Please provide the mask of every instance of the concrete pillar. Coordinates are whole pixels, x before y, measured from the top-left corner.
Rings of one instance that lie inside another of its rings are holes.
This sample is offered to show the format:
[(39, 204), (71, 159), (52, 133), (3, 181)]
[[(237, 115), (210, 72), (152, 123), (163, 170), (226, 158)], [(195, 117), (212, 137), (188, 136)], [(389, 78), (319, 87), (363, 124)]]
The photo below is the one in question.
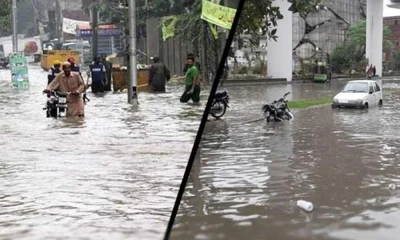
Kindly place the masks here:
[(382, 76), (382, 63), (383, 41), (383, 0), (367, 0), (367, 13), (366, 28), (367, 26), (366, 33), (366, 57), (369, 61), (369, 65), (371, 64), (375, 66), (377, 75)]
[(292, 49), (292, 31), (293, 21), (292, 12), (288, 10), (291, 4), (286, 0), (275, 0), (272, 5), (279, 6), (281, 12), (284, 18), (278, 21), (277, 31), (276, 36), (278, 36), (276, 43), (274, 40), (268, 40), (267, 47), (267, 56), (268, 76), (271, 76), (273, 78), (286, 78), (288, 83), (292, 81), (292, 67), (293, 63), (292, 60), (293, 56)]

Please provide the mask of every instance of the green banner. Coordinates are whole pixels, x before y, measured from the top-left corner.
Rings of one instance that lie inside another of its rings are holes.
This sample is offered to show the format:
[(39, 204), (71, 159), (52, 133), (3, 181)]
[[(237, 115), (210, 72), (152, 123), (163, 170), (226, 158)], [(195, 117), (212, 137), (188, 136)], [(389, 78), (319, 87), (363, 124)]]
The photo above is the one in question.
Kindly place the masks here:
[(208, 22), (226, 29), (231, 29), (236, 12), (236, 9), (227, 7), (214, 3), (211, 2), (207, 0), (203, 0), (202, 3), (202, 8), (201, 19), (202, 19)]
[(12, 77), (12, 84), (14, 88), (22, 89), (23, 88), (28, 88), (29, 86), (29, 78), (28, 71), (27, 60), (23, 53), (21, 52), (17, 52), (19, 53), (11, 53), (9, 57), (11, 73)]
[(217, 27), (215, 27), (210, 23), (208, 23), (209, 27), (214, 38), (214, 39), (218, 39), (218, 32), (216, 28)]
[(168, 38), (173, 37), (174, 37), (175, 33), (175, 26), (178, 20), (176, 16), (170, 16), (162, 18), (162, 29), (163, 39), (165, 42)]

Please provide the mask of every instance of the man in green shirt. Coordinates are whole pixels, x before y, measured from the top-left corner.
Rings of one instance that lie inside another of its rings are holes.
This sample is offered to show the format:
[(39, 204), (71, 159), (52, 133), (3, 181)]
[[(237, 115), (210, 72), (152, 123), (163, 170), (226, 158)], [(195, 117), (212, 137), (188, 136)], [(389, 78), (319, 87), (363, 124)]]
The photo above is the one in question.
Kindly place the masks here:
[(199, 75), (200, 77), (199, 71), (195, 65), (194, 62), (194, 57), (190, 56), (188, 56), (187, 61), (188, 66), (187, 70), (185, 74), (185, 91), (182, 95), (179, 102), (186, 103), (187, 103), (191, 98), (194, 103), (198, 103), (200, 100), (200, 88)]

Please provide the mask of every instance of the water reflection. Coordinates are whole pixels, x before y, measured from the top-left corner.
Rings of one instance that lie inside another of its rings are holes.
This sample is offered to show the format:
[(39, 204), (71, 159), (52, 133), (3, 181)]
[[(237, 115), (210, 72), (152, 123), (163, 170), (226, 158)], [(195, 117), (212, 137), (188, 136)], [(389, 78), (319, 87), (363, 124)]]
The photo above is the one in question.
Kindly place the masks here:
[[(393, 226), (397, 219), (399, 204), (398, 190), (387, 188), (392, 183), (399, 184), (397, 158), (399, 154), (396, 133), (400, 129), (396, 120), (399, 116), (398, 94), (390, 91), (384, 95), (384, 107), (364, 111), (333, 110), (329, 106), (294, 112), (295, 119), (291, 122), (269, 124), (251, 121), (260, 111), (261, 99), (266, 96), (274, 100), (287, 91), (285, 85), (229, 88), (233, 107), (226, 116), (223, 129), (216, 123), (208, 122), (198, 154), (199, 160), (193, 170), (171, 239), (376, 239), (379, 234), (393, 240), (399, 233), (397, 227)], [(346, 82), (334, 82), (330, 84), (292, 84), (293, 98), (298, 99), (331, 96), (337, 93), (344, 86)], [(314, 203), (316, 209), (311, 213), (306, 213), (296, 207), (295, 203), (300, 198)], [(385, 80), (384, 84), (396, 84)]]

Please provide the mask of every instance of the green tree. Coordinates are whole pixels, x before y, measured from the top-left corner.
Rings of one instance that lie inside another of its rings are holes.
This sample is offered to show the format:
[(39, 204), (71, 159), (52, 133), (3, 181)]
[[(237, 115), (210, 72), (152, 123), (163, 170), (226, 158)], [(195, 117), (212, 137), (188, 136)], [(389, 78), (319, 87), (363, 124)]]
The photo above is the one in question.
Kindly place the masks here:
[[(359, 71), (364, 70), (365, 65), (368, 64), (364, 61), (365, 59), (366, 47), (366, 20), (361, 20), (356, 23), (350, 27), (350, 40), (339, 45), (335, 47), (331, 55), (330, 59), (334, 72), (340, 73), (346, 70), (354, 69)], [(386, 26), (384, 26), (383, 31), (383, 50), (386, 51), (391, 49), (392, 45), (391, 40), (390, 42), (391, 30)]]
[[(366, 20), (361, 20), (356, 23), (350, 27), (350, 32), (351, 42), (355, 44), (356, 46), (364, 48), (364, 50), (363, 54), (365, 53), (366, 41)], [(391, 34), (391, 30), (386, 26), (384, 26), (383, 29), (383, 50), (386, 51), (390, 50), (392, 46), (390, 39)]]
[(2, 6), (0, 9), (0, 35), (8, 35), (12, 33), (12, 10), (11, 1), (4, 1), (2, 2)]
[[(1, 1), (0, 16), (0, 36), (3, 36), (12, 34), (12, 1), (8, 0), (4, 1)], [(17, 0), (17, 4), (19, 4), (22, 2), (27, 1), (25, 0)]]

